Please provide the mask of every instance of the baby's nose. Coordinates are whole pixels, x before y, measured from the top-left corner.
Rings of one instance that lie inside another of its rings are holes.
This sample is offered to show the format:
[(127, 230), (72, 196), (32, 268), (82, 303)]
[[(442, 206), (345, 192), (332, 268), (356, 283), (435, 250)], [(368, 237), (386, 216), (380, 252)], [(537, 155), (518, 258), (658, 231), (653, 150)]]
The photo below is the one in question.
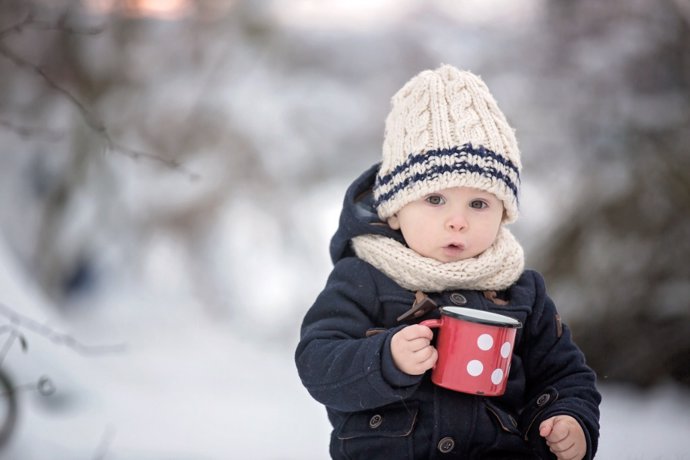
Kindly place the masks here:
[(454, 213), (448, 217), (447, 222), (447, 228), (454, 231), (459, 231), (465, 229), (467, 226), (467, 221), (465, 217), (462, 213)]

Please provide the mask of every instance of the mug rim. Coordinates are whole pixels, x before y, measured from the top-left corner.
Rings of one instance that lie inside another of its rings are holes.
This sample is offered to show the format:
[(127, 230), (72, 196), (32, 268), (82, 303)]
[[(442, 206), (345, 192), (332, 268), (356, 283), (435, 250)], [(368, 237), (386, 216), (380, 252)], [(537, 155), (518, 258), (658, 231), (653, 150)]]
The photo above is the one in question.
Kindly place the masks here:
[(521, 322), (514, 318), (504, 315), (488, 311), (471, 308), (454, 306), (442, 306), (440, 309), (441, 313), (454, 318), (487, 325), (510, 328), (521, 328), (522, 326)]

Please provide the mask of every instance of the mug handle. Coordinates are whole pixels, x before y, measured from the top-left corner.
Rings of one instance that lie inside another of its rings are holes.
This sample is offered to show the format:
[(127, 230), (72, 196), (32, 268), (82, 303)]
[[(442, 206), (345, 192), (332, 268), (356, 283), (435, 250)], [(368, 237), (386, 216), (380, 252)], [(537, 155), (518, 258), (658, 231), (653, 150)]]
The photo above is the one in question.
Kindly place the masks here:
[[(439, 328), (442, 324), (442, 319), (438, 318), (439, 319), (432, 319), (421, 321), (419, 324), (426, 326), (433, 329), (435, 328)], [(435, 370), (437, 365), (438, 365), (438, 361), (435, 365), (434, 363), (433, 369)]]
[(441, 326), (443, 320), (439, 319), (428, 319), (430, 320), (425, 320), (420, 322), (418, 324), (426, 326), (433, 329), (433, 328), (437, 328)]

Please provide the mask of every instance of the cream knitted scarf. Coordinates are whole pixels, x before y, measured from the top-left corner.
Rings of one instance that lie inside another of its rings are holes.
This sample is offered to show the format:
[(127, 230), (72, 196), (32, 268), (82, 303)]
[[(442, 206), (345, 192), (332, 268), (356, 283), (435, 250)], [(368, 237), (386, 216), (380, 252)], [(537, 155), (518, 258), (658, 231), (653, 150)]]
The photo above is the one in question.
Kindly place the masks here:
[(522, 247), (506, 227), (501, 227), (493, 245), (481, 254), (473, 258), (446, 263), (422, 256), (394, 239), (373, 234), (354, 237), (352, 241), (353, 248), (357, 256), (377, 268), (404, 288), (415, 291), (434, 292), (457, 289), (480, 290), (503, 290), (512, 285), (522, 274), (524, 267), (524, 255)]

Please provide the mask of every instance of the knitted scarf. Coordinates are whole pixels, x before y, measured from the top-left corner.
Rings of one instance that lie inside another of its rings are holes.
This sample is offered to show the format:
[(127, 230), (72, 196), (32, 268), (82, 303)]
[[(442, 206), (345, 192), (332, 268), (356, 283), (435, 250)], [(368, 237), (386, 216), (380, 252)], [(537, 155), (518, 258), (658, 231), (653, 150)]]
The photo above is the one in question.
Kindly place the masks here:
[(353, 248), (357, 256), (377, 268), (404, 288), (413, 291), (435, 292), (458, 289), (477, 290), (504, 290), (513, 284), (522, 274), (524, 267), (524, 254), (521, 246), (508, 229), (502, 226), (492, 246), (476, 257), (454, 262), (444, 263), (431, 258), (424, 257), (397, 241), (380, 235), (363, 235), (352, 238)]

